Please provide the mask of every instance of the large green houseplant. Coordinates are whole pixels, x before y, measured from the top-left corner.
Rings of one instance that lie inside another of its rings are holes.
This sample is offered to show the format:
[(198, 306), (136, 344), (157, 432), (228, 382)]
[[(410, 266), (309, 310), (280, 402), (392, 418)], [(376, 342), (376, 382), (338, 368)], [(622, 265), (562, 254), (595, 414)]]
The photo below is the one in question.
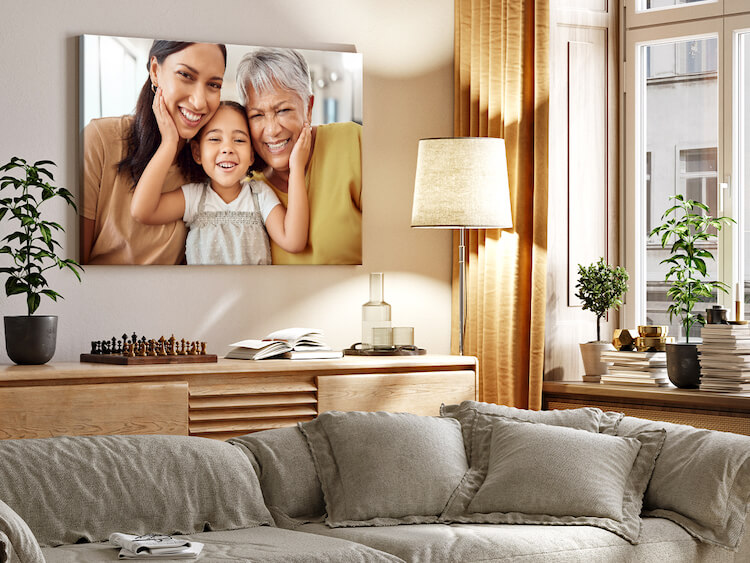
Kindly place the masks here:
[(629, 276), (624, 268), (611, 266), (602, 258), (588, 266), (578, 265), (578, 277), (576, 297), (581, 300), (583, 310), (588, 310), (596, 315), (596, 341), (579, 344), (584, 365), (585, 374), (591, 376), (601, 375), (607, 373), (606, 365), (600, 360), (600, 355), (603, 350), (612, 349), (610, 342), (601, 340), (601, 320), (610, 309), (617, 309), (623, 304), (622, 297), (628, 289), (627, 283)]
[(670, 247), (670, 256), (660, 262), (670, 266), (665, 276), (665, 281), (670, 284), (667, 295), (672, 301), (668, 308), (670, 321), (677, 316), (684, 330), (686, 342), (667, 345), (668, 376), (677, 387), (694, 388), (698, 386), (700, 374), (697, 346), (690, 343), (690, 330), (696, 324), (705, 325), (703, 314), (693, 312), (695, 305), (711, 297), (714, 291), (728, 292), (729, 286), (725, 282), (708, 280), (707, 262), (715, 259), (709, 250), (704, 247), (706, 243), (716, 238), (722, 227), (734, 221), (727, 217), (711, 217), (708, 206), (700, 202), (688, 199), (679, 194), (669, 198), (675, 202), (662, 216), (662, 223), (650, 231), (650, 236), (659, 236), (662, 248)]
[(44, 364), (53, 356), (56, 344), (57, 316), (34, 315), (40, 304), (43, 295), (55, 301), (63, 296), (50, 288), (45, 272), (52, 268), (71, 270), (80, 281), (81, 266), (73, 260), (59, 257), (57, 253), (61, 246), (54, 235), (65, 231), (59, 223), (43, 219), (41, 209), (46, 202), (60, 198), (75, 209), (72, 195), (67, 189), (53, 186), (54, 177), (47, 167), (55, 163), (46, 159), (32, 163), (13, 156), (9, 162), (0, 167), (0, 221), (10, 225), (10, 233), (0, 239), (0, 254), (6, 257), (0, 264), (0, 272), (6, 276), (4, 288), (7, 296), (25, 295), (28, 315), (22, 316), (4, 316), (7, 353), (13, 362), (25, 364)]

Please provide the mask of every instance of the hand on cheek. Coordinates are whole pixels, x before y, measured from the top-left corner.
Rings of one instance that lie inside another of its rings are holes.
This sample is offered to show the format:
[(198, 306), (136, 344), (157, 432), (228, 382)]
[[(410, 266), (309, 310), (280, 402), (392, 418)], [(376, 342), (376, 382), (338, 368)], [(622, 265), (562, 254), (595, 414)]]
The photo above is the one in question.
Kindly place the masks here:
[(302, 130), (295, 143), (290, 156), (290, 170), (304, 169), (306, 165), (310, 154), (312, 134), (312, 128), (310, 124), (306, 122), (303, 126)]
[(173, 119), (167, 108), (163, 93), (160, 87), (156, 91), (152, 107), (161, 136), (161, 144), (176, 150), (179, 143), (179, 135)]

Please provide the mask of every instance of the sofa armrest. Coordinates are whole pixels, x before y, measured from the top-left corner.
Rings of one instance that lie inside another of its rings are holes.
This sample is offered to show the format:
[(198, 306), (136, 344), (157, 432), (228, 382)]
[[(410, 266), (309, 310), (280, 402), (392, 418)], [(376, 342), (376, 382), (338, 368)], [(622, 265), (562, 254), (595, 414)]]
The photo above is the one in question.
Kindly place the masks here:
[(0, 500), (0, 563), (43, 563), (45, 560), (40, 547), (36, 539), (25, 521), (5, 503)]

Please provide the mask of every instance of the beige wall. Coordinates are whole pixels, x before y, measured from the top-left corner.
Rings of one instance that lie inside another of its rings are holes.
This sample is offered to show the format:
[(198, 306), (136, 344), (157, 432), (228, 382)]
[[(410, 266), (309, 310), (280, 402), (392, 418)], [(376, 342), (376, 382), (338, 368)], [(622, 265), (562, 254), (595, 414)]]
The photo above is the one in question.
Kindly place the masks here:
[[(449, 352), (450, 296), (450, 234), (446, 231), (410, 229), (409, 224), (418, 138), (452, 135), (453, 7), (452, 0), (316, 0), (227, 0), (213, 5), (202, 0), (70, 0), (31, 0), (4, 3), (0, 37), (2, 118), (0, 122), (0, 163), (15, 155), (32, 160), (51, 159), (58, 163), (56, 180), (78, 194), (78, 92), (77, 35), (88, 33), (213, 41), (241, 44), (340, 49), (353, 45), (364, 57), (363, 205), (364, 209), (363, 266), (255, 267), (88, 267), (81, 285), (69, 273), (53, 272), (49, 277), (53, 287), (66, 297), (57, 304), (44, 300), (39, 312), (60, 316), (56, 361), (74, 361), (92, 340), (134, 331), (154, 337), (162, 334), (208, 341), (209, 352), (225, 354), (227, 344), (241, 338), (258, 338), (275, 329), (290, 326), (321, 327), (332, 346), (343, 348), (360, 339), (360, 305), (367, 300), (369, 271), (385, 271), (385, 297), (393, 307), (393, 324), (415, 326), (415, 343), (433, 353)], [(51, 209), (51, 217), (66, 226), (64, 248), (71, 257), (77, 255), (77, 219), (60, 206)], [(26, 314), (23, 298), (7, 299), (0, 290), (2, 315)], [(9, 363), (2, 339), (0, 363)]]

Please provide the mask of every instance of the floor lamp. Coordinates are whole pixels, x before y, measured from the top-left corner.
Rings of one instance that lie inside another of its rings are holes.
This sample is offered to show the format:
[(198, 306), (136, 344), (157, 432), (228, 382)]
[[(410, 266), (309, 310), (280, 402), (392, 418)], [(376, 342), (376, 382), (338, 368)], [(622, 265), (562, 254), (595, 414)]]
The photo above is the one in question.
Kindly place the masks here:
[(419, 141), (411, 226), (416, 227), (459, 229), (459, 353), (463, 356), (464, 348), (466, 291), (465, 286), (465, 261), (466, 229), (509, 228), (512, 224), (505, 144), (503, 139), (484, 137), (427, 138)]

